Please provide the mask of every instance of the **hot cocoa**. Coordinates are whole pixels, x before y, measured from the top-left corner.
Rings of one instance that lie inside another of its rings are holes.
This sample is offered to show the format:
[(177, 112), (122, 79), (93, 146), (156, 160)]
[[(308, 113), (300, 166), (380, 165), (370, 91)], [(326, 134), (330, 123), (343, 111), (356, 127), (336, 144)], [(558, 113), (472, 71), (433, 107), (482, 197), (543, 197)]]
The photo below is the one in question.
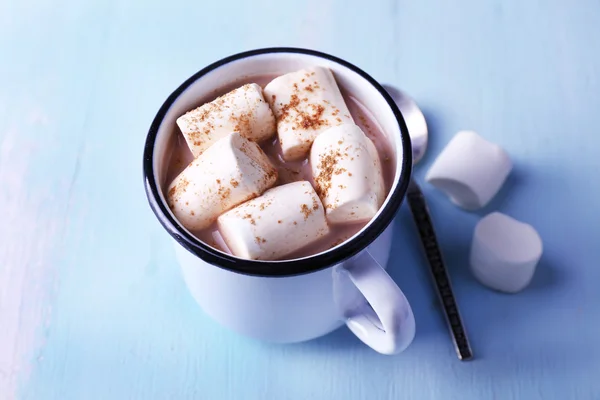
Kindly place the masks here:
[(221, 97), (195, 108), (177, 120), (181, 133), (175, 129), (165, 185), (168, 203), (178, 220), (200, 240), (217, 249), (244, 258), (268, 260), (291, 259), (309, 256), (339, 245), (362, 229), (376, 213), (389, 192), (396, 167), (390, 143), (377, 122), (363, 105), (342, 87), (338, 88), (330, 70), (316, 67), (280, 76), (256, 76), (246, 78), (222, 89)]

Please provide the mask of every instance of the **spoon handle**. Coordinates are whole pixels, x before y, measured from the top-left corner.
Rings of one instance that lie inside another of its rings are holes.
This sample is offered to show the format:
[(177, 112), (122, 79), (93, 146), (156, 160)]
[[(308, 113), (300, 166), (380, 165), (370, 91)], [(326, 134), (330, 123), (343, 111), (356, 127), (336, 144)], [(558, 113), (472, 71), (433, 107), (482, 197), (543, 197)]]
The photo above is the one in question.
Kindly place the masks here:
[(470, 360), (473, 356), (466, 332), (462, 322), (452, 289), (450, 280), (443, 260), (429, 212), (423, 193), (417, 183), (411, 179), (407, 194), (407, 199), (423, 245), (429, 265), (432, 278), (436, 287), (437, 293), (445, 314), (445, 318), (447, 323), (454, 343), (455, 349), (460, 360)]

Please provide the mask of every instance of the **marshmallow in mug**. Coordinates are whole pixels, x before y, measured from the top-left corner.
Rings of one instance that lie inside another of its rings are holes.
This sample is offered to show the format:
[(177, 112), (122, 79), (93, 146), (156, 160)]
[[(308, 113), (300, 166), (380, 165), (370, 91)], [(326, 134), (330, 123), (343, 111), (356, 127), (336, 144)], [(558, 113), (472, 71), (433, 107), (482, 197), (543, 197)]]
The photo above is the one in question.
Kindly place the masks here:
[(380, 159), (374, 144), (356, 124), (342, 124), (322, 132), (315, 140), (311, 148), (310, 159), (311, 168), (317, 191), (326, 209), (327, 220), (333, 224), (369, 221), (377, 212), (385, 199), (385, 190)]
[(314, 242), (329, 233), (329, 229), (325, 218), (323, 206), (310, 183), (306, 181), (298, 181), (273, 188), (267, 191), (261, 196), (246, 202), (229, 211), (218, 218), (218, 228), (230, 251), (236, 256), (248, 259), (261, 260), (275, 260), (286, 256)]
[(175, 178), (169, 187), (167, 195), (169, 205), (175, 216), (183, 226), (191, 230), (199, 230), (208, 227), (224, 212), (241, 203), (259, 195), (274, 185), (277, 179), (277, 172), (270, 162), (267, 156), (257, 144), (245, 138), (238, 132), (234, 132), (216, 142), (193, 161)]
[(194, 157), (198, 156), (218, 140), (232, 132), (236, 131), (246, 138), (256, 142), (262, 141), (271, 137), (276, 131), (275, 119), (271, 109), (264, 99), (261, 86), (253, 83), (241, 86), (212, 101), (192, 110), (181, 116), (176, 121)]
[(485, 206), (499, 190), (512, 169), (512, 163), (507, 153), (499, 146), (486, 140), (473, 131), (459, 131), (442, 151), (429, 170), (426, 176), (427, 181), (448, 195), (451, 201), (465, 209), (474, 210)]
[(271, 81), (264, 89), (265, 98), (270, 104), (277, 119), (277, 131), (284, 158), (287, 162), (301, 159), (307, 155), (314, 140), (320, 133), (329, 128), (344, 123), (353, 123), (353, 120), (332, 73), (328, 68), (320, 67), (312, 67), (280, 76)]
[(520, 291), (528, 285), (532, 278), (537, 264), (541, 257), (543, 249), (541, 238), (534, 228), (513, 218), (498, 212), (494, 212), (481, 219), (476, 226), (471, 249), (470, 260), (471, 271), (479, 282), (495, 290), (512, 293)]

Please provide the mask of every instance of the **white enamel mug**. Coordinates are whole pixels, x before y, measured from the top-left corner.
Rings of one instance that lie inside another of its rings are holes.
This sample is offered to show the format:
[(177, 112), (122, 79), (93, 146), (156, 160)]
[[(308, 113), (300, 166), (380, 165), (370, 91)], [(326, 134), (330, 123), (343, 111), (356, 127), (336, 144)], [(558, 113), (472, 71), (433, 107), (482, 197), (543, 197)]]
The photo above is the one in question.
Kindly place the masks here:
[[(392, 99), (376, 81), (354, 65), (330, 55), (310, 50), (293, 48), (267, 48), (233, 55), (208, 66), (191, 77), (172, 93), (161, 107), (152, 124), (145, 144), (144, 167), (145, 188), (151, 208), (163, 226), (174, 239), (177, 258), (190, 292), (201, 308), (217, 322), (241, 334), (262, 340), (282, 343), (299, 342), (322, 336), (346, 324), (359, 339), (382, 354), (395, 354), (404, 350), (412, 341), (415, 333), (415, 321), (410, 305), (400, 289), (385, 271), (393, 238), (392, 221), (402, 202), (409, 182), (412, 164), (410, 139), (402, 115)], [(177, 221), (167, 205), (165, 197), (165, 178), (170, 140), (178, 133), (175, 120), (188, 110), (214, 98), (223, 87), (231, 87), (237, 82), (246, 82), (256, 75), (280, 75), (314, 65), (330, 67), (340, 87), (369, 110), (393, 146), (396, 169), (391, 190), (379, 212), (362, 230), (345, 242), (327, 251), (304, 258), (284, 261), (258, 261), (241, 259), (212, 248), (196, 238)]]

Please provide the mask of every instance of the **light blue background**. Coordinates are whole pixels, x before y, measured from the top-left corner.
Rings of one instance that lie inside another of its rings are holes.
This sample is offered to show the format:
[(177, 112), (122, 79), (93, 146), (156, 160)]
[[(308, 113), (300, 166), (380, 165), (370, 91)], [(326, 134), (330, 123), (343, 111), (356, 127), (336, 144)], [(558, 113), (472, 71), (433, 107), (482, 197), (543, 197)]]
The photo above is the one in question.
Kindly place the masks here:
[[(19, 379), (19, 396), (25, 399), (497, 399), (600, 399), (600, 211), (600, 178), (600, 2), (595, 0), (557, 1), (376, 1), (311, 0), (304, 2), (264, 1), (135, 1), (0, 1), (0, 141), (11, 126), (20, 129), (16, 147), (37, 146), (28, 168), (20, 177), (29, 197), (46, 196), (38, 209), (40, 217), (63, 221), (58, 233), (42, 229), (31, 234), (52, 235), (56, 248), (45, 262), (55, 276), (48, 306), (53, 310), (47, 324), (39, 327), (40, 347)], [(141, 179), (142, 147), (152, 118), (168, 94), (186, 78), (209, 63), (238, 51), (277, 45), (311, 47), (345, 58), (383, 82), (394, 83), (412, 95), (424, 109), (431, 131), (429, 154), (415, 170), (420, 182), (432, 160), (458, 129), (473, 129), (507, 149), (516, 165), (508, 183), (490, 206), (477, 214), (460, 211), (430, 186), (423, 184), (477, 360), (463, 364), (457, 360), (431, 286), (410, 216), (404, 205), (395, 223), (399, 226), (389, 270), (413, 305), (417, 323), (417, 338), (404, 354), (387, 358), (365, 347), (345, 329), (310, 343), (282, 346), (262, 344), (239, 337), (212, 323), (191, 301), (175, 263), (172, 244), (147, 207)], [(496, 209), (537, 227), (546, 251), (530, 286), (520, 294), (505, 296), (476, 284), (466, 265), (473, 227), (481, 216)], [(42, 109), (49, 119), (42, 129), (24, 122), (33, 108)]]

